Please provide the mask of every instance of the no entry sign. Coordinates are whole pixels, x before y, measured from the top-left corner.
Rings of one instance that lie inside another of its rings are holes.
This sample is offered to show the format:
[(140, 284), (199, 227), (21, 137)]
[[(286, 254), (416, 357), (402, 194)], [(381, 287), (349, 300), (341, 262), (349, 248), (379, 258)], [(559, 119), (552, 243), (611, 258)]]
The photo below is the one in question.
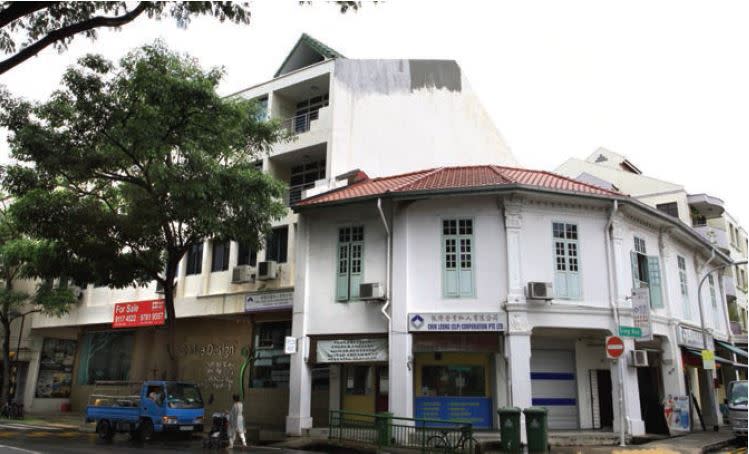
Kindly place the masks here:
[(624, 352), (624, 342), (620, 337), (616, 336), (608, 336), (606, 339), (605, 346), (607, 358), (612, 359), (616, 359), (620, 357)]

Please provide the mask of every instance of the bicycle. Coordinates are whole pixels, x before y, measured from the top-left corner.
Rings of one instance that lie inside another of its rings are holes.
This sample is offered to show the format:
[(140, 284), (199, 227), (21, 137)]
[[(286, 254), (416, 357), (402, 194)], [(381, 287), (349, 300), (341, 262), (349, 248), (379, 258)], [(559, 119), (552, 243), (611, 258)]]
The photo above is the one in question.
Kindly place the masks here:
[(479, 446), (478, 441), (472, 436), (472, 432), (470, 428), (460, 428), (460, 436), (453, 446), (451, 443), (448, 434), (450, 430), (441, 430), (439, 434), (433, 435), (428, 438), (426, 445), (430, 452), (454, 453), (469, 454), (478, 452)]

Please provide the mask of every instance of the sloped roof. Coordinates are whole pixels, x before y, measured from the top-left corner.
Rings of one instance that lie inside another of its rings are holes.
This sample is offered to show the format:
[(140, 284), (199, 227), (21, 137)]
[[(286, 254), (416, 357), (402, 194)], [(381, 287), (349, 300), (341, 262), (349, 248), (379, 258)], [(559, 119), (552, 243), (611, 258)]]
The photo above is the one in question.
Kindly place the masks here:
[(562, 192), (615, 197), (624, 196), (621, 193), (559, 175), (550, 172), (492, 165), (445, 167), (434, 168), (398, 175), (363, 180), (344, 187), (304, 199), (297, 203), (297, 207), (320, 205), (391, 194), (401, 194), (431, 192), (439, 192), (462, 189), (497, 187), (510, 185), (525, 186)]
[(284, 73), (292, 71), (300, 68), (293, 68), (285, 70), (287, 65), (294, 55), (298, 53), (304, 45), (315, 52), (320, 56), (322, 60), (338, 58), (345, 58), (342, 54), (307, 34), (303, 33), (297, 42), (274, 75), (275, 78)]

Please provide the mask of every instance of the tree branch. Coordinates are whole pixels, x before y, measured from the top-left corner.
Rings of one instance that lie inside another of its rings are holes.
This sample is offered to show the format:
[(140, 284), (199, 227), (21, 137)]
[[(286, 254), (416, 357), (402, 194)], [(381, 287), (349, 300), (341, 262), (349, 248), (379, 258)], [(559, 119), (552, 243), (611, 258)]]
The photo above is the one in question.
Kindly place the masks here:
[(5, 9), (0, 12), (0, 28), (4, 27), (10, 23), (25, 16), (45, 8), (52, 6), (55, 2), (24, 2), (16, 1), (18, 2), (13, 2)]
[(44, 49), (54, 43), (73, 36), (79, 33), (96, 28), (107, 27), (118, 27), (126, 24), (132, 21), (144, 12), (149, 7), (149, 2), (141, 2), (133, 10), (120, 16), (114, 17), (97, 16), (90, 19), (55, 30), (49, 33), (43, 38), (33, 44), (22, 49), (12, 56), (0, 62), (0, 74), (4, 73), (32, 57), (36, 55)]

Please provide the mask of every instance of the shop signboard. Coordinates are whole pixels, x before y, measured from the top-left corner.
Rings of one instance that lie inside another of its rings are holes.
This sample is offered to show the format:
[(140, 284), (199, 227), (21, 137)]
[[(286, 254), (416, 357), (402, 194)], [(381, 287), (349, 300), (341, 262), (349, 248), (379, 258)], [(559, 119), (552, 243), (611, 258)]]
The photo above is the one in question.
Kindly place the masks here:
[(639, 340), (652, 340), (652, 332), (650, 306), (650, 296), (648, 288), (639, 288), (637, 289), (633, 289), (632, 300), (632, 315), (635, 328), (639, 328), (642, 334), (636, 338)]
[(316, 354), (316, 361), (319, 363), (342, 363), (365, 362), (384, 362), (388, 360), (387, 338), (375, 338), (373, 339), (349, 339), (321, 340), (317, 341)]
[(72, 383), (72, 372), (77, 343), (75, 340), (48, 338), (44, 338), (43, 345), (40, 354), (40, 361), (35, 393), (37, 398), (69, 398), (71, 393)]
[(673, 396), (669, 395), (667, 399), (665, 399), (663, 407), (664, 409), (664, 416), (671, 436), (672, 435), (676, 435), (691, 431), (690, 430), (690, 405), (688, 396)]
[(125, 328), (164, 325), (165, 321), (165, 310), (164, 299), (153, 300), (129, 302), (115, 304), (112, 328)]
[(705, 349), (701, 350), (701, 354), (703, 369), (708, 370), (715, 370), (715, 355), (713, 351)]
[[(459, 421), (473, 424), (473, 428), (491, 428), (492, 424), (492, 407), (491, 398), (487, 397), (430, 396), (419, 396), (415, 398), (414, 412), (416, 418), (433, 419), (437, 419), (447, 421)], [(439, 423), (430, 422), (429, 426), (439, 426)], [(444, 425), (450, 425), (448, 422)]]
[(280, 310), (285, 310), (293, 308), (293, 291), (287, 291), (265, 292), (252, 293), (245, 296), (245, 304), (244, 308), (245, 312), (256, 312)]
[[(677, 338), (678, 344), (682, 346), (701, 350), (704, 346), (702, 333), (700, 330), (694, 329), (681, 325), (680, 324), (677, 331), (678, 335)], [(708, 341), (707, 345), (712, 345), (713, 341), (709, 333), (708, 335)]]
[(297, 340), (295, 337), (291, 336), (285, 336), (284, 341), (284, 353), (287, 354), (293, 354), (297, 353)]
[(500, 316), (498, 312), (439, 312), (437, 313), (425, 312), (419, 313), (409, 313), (408, 320), (409, 331), (414, 332), (496, 332), (505, 330), (503, 324), (500, 320)]

